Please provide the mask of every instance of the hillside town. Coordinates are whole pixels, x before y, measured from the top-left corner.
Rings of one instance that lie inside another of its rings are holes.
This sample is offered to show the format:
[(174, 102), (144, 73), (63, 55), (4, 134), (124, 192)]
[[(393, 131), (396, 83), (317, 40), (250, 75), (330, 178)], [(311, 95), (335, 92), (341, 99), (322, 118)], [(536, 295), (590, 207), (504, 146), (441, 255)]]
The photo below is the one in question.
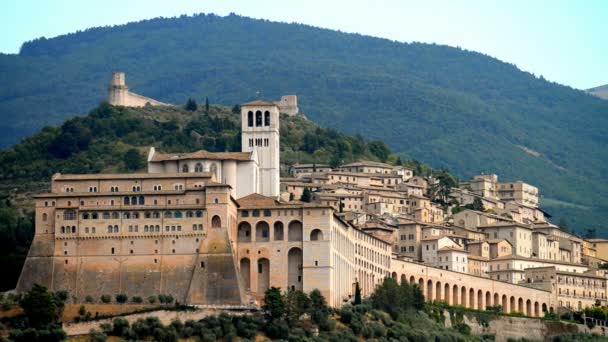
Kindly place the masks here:
[[(579, 311), (587, 307), (607, 304), (607, 277), (603, 267), (608, 257), (608, 240), (581, 238), (549, 222), (550, 215), (539, 207), (540, 189), (522, 181), (500, 182), (496, 174), (482, 174), (455, 185), (432, 175), (423, 176), (405, 166), (362, 160), (332, 167), (324, 164), (281, 165), (279, 132), (281, 112), (279, 103), (258, 100), (240, 105), (242, 152), (185, 151), (178, 153), (163, 153), (152, 147), (148, 150), (147, 173), (99, 174), (54, 174), (50, 193), (36, 195), (36, 233), (17, 286), (17, 292), (26, 292), (35, 284), (43, 284), (51, 290), (66, 290), (76, 298), (98, 298), (109, 292), (145, 297), (166, 292), (182, 303), (197, 305), (260, 305), (269, 287), (308, 292), (318, 289), (331, 306), (338, 307), (353, 300), (357, 290), (367, 297), (387, 277), (419, 286), (427, 300), (482, 310), (493, 307), (504, 312), (539, 317), (551, 312)], [(109, 99), (120, 98), (115, 91), (125, 91), (124, 75), (114, 74)], [(138, 106), (163, 104), (146, 102), (130, 105)]]

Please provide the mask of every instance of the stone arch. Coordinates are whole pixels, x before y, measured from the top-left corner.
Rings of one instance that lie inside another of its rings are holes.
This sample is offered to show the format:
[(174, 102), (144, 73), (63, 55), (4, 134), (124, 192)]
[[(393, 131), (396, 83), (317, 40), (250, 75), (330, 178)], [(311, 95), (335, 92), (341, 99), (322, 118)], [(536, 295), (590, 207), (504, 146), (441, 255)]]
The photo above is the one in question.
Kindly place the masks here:
[(522, 298), (520, 297), (518, 300), (517, 309), (515, 309), (515, 306), (513, 302), (512, 304), (512, 311), (517, 311), (521, 313), (524, 313), (524, 303)]
[(264, 114), (264, 126), (270, 126), (270, 113), (269, 111), (265, 111)]
[(302, 223), (298, 220), (294, 220), (289, 223), (288, 228), (288, 240), (291, 241), (302, 241), (303, 233)]
[(442, 286), (441, 282), (437, 281), (436, 283), (435, 290), (435, 300), (440, 301), (443, 299), (442, 296)]
[(406, 284), (407, 282), (407, 280), (405, 274), (402, 274), (400, 278), (400, 284)]
[(218, 215), (214, 215), (212, 219), (212, 228), (221, 228), (222, 224), (221, 219)]
[(508, 300), (506, 295), (502, 295), (502, 306), (503, 312), (508, 313), (510, 312), (508, 305)]
[(539, 303), (535, 301), (534, 304), (534, 315), (535, 317), (539, 317), (540, 316), (539, 307)]
[(397, 274), (396, 272), (392, 272), (391, 277), (394, 281), (395, 279), (395, 283), (397, 280)]
[(262, 258), (258, 260), (257, 264), (258, 268), (258, 289), (257, 293), (260, 295), (263, 295), (269, 287), (270, 283), (270, 260), (266, 258)]
[(427, 293), (426, 295), (425, 289), (424, 282), (423, 278), (419, 278), (418, 282), (418, 286), (420, 290), (426, 298)]
[(483, 292), (482, 290), (478, 290), (477, 293), (477, 309), (479, 310), (483, 310), (485, 309), (483, 303), (484, 303), (483, 298)]
[(195, 164), (195, 172), (203, 172), (203, 165), (199, 162)]
[(243, 281), (243, 285), (246, 290), (250, 291), (251, 287), (250, 276), (251, 269), (250, 271), (250, 259), (248, 258), (242, 258), (240, 261), (240, 269), (241, 277)]
[(297, 290), (301, 291), (303, 288), (303, 275), (302, 271), (303, 261), (303, 257), (302, 248), (294, 247), (289, 250), (288, 255), (288, 289), (294, 291), (292, 290)]
[[(322, 241), (323, 239), (323, 232), (319, 229), (313, 229), (310, 234), (310, 240), (315, 241)], [(395, 279), (396, 281), (396, 276)]]
[(547, 307), (546, 303), (542, 303), (542, 312), (545, 313), (547, 312)]
[(499, 295), (498, 293), (494, 293), (493, 300), (493, 304), (494, 306), (498, 306), (501, 305), (499, 301)]
[(433, 284), (432, 280), (429, 279), (427, 282), (426, 287), (426, 293), (427, 301), (432, 302), (433, 300)]
[(458, 287), (457, 285), (453, 285), (452, 294), (452, 305), (458, 305), (459, 303), (459, 292)]
[(187, 173), (189, 172), (189, 168), (188, 164), (183, 164), (182, 167), (182, 171), (183, 173)]
[(467, 303), (467, 293), (466, 288), (467, 287), (463, 286), (461, 288), (460, 298), (460, 302), (459, 304), (466, 307)]
[(485, 307), (483, 308), (484, 310), (488, 308), (486, 307), (492, 306), (492, 297), (490, 292), (488, 291), (486, 291), (485, 298)]
[(256, 242), (268, 242), (270, 238), (269, 235), (269, 231), (270, 229), (268, 223), (264, 221), (259, 221), (256, 225), (256, 236), (255, 238)]
[(531, 300), (528, 299), (526, 302), (526, 310), (525, 314), (528, 316), (531, 316), (532, 312), (532, 305)]
[(251, 242), (251, 225), (247, 222), (242, 222), (238, 225), (237, 232), (237, 241), (240, 242)]
[(278, 221), (274, 223), (274, 240), (280, 241), (284, 240), (284, 226), (282, 222)]
[(409, 282), (410, 284), (414, 284), (415, 282), (415, 277), (413, 276), (411, 276)]
[(450, 300), (450, 285), (447, 283), (445, 283), (444, 288), (443, 294), (443, 298), (444, 302), (448, 304), (452, 304)]
[(475, 290), (472, 288), (470, 288), (468, 296), (469, 302), (469, 303), (468, 307), (474, 309), (475, 307)]

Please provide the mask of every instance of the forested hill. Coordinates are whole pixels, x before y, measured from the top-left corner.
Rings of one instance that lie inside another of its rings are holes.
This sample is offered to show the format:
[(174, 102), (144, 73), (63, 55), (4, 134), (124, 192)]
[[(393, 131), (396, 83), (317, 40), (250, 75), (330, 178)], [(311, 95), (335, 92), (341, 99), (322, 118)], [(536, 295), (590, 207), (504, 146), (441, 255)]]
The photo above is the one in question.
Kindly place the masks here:
[(438, 167), (448, 167), (464, 179), (480, 172), (497, 172), (503, 180), (521, 179), (539, 186), (545, 198), (543, 203), (557, 219), (566, 215), (577, 230), (589, 225), (601, 228), (608, 217), (604, 202), (608, 195), (608, 151), (607, 147), (608, 102), (578, 90), (552, 83), (482, 54), (445, 46), (415, 43), (409, 44), (295, 24), (278, 23), (235, 16), (198, 15), (167, 19), (155, 19), (121, 26), (92, 29), (51, 39), (40, 39), (24, 44), (19, 55), (0, 55), (0, 129), (1, 145), (7, 146), (47, 124), (62, 122), (66, 117), (83, 113), (104, 98), (112, 70), (126, 71), (128, 85), (136, 92), (169, 103), (180, 103), (191, 96), (201, 99), (208, 95), (212, 103), (231, 105), (256, 98), (277, 99), (284, 94), (298, 94), (301, 109), (316, 122), (351, 134), (358, 133), (369, 139), (381, 138), (395, 151)]

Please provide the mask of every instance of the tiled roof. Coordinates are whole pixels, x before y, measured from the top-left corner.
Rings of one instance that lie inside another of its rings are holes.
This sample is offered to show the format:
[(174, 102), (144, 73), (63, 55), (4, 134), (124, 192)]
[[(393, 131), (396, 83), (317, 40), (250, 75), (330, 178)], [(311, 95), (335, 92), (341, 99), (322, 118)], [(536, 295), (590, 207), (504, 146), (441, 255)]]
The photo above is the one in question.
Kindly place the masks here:
[(254, 106), (277, 106), (275, 103), (266, 101), (259, 100), (255, 100), (247, 103), (241, 104), (241, 107)]
[(155, 162), (177, 160), (200, 159), (226, 160), (251, 161), (251, 152), (210, 152), (203, 150), (198, 151), (189, 153), (155, 153), (150, 161)]
[(213, 174), (209, 172), (200, 172), (196, 173), (132, 173), (100, 174), (62, 174), (58, 173), (52, 176), (52, 180), (55, 181), (88, 180), (118, 180), (141, 179), (159, 179), (182, 178), (211, 178)]

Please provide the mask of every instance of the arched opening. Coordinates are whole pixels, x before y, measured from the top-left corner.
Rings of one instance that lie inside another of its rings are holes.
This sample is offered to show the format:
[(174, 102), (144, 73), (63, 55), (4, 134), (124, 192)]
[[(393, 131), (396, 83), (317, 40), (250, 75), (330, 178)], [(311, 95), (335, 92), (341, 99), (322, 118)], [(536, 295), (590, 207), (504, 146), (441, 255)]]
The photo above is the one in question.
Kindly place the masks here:
[(200, 163), (196, 163), (195, 168), (195, 172), (203, 172), (203, 167), (201, 163), (199, 162)]
[(451, 304), (450, 299), (450, 285), (446, 283), (444, 287), (443, 295), (443, 299), (445, 303), (450, 304)]
[(483, 309), (487, 309), (487, 307), (492, 306), (492, 302), (491, 293), (488, 291), (487, 290), (485, 297), (485, 308)]
[(405, 274), (402, 274), (400, 278), (400, 284), (405, 284), (407, 281)]
[(539, 308), (539, 304), (538, 302), (534, 302), (534, 315), (535, 317), (539, 317), (540, 315)]
[[(516, 310), (515, 307), (514, 303), (512, 303), (512, 309), (513, 311), (517, 311), (521, 313), (524, 313), (524, 303), (522, 298), (521, 297), (518, 299), (518, 303), (517, 308)], [(511, 298), (513, 298), (512, 296)]]
[(256, 224), (256, 242), (268, 242), (269, 240), (269, 225), (265, 221), (261, 221)]
[(475, 307), (475, 293), (474, 289), (471, 288), (469, 291), (469, 306), (467, 307), (474, 309)]
[(415, 282), (415, 277), (413, 276), (411, 276), (409, 282), (410, 284), (414, 284)]
[(264, 114), (264, 126), (270, 126), (270, 113), (269, 111), (265, 111)]
[(543, 303), (542, 306), (542, 312), (545, 313), (547, 312), (547, 307), (546, 303)]
[(480, 290), (478, 290), (477, 297), (477, 309), (479, 310), (483, 310), (485, 309), (483, 303), (483, 292)]
[(397, 280), (397, 274), (396, 272), (392, 272), (391, 277), (394, 281), (395, 279), (395, 283)]
[(502, 308), (504, 313), (508, 313), (509, 312), (508, 301), (507, 297), (508, 296), (504, 295), (502, 297)]
[(237, 232), (237, 240), (240, 242), (251, 242), (251, 225), (247, 222), (241, 222), (238, 227)]
[(466, 287), (462, 286), (464, 287), (461, 287), (460, 302), (459, 304), (466, 307), (467, 302), (467, 298), (466, 296), (467, 294)]
[(258, 289), (257, 293), (260, 295), (263, 295), (269, 287), (270, 265), (268, 258), (262, 258), (258, 260)]
[(254, 121), (253, 113), (254, 112), (250, 111), (248, 113), (248, 118), (247, 123), (248, 121), (248, 127), (253, 127)]
[(442, 287), (440, 282), (436, 282), (435, 291), (435, 300), (439, 301), (442, 300), (442, 296), (441, 293)]
[(434, 298), (433, 295), (433, 284), (431, 280), (428, 280), (427, 283), (426, 291), (426, 295), (427, 301), (432, 302)]
[(212, 228), (221, 228), (222, 224), (221, 219), (218, 215), (214, 215), (212, 219)]
[(420, 290), (426, 298), (427, 294), (425, 292), (424, 280), (421, 278), (419, 278), (418, 282), (418, 286)]
[[(323, 240), (323, 234), (321, 230), (319, 229), (313, 229), (311, 232), (310, 236), (310, 240), (315, 241), (319, 241)], [(396, 279), (396, 272), (395, 274), (395, 281)]]
[(182, 171), (183, 173), (187, 173), (189, 172), (189, 168), (188, 164), (184, 164), (182, 167)]
[(300, 248), (295, 247), (290, 249), (288, 253), (288, 288), (293, 291), (297, 290), (301, 291), (303, 282), (302, 276), (303, 276), (302, 270), (303, 262), (303, 254)]
[(250, 260), (247, 258), (243, 258), (240, 262), (240, 272), (243, 283), (244, 286), (247, 291), (250, 291), (251, 287), (250, 278)]
[(262, 126), (262, 112), (260, 111), (256, 111), (255, 116), (256, 114), (256, 127), (261, 126)]
[(527, 300), (526, 303), (526, 311), (525, 313), (527, 316), (531, 316), (532, 312), (532, 304), (530, 300)]
[(293, 221), (289, 223), (288, 228), (288, 240), (291, 241), (302, 241), (303, 232), (302, 231), (302, 223), (299, 221)]
[(459, 303), (459, 295), (458, 286), (456, 285), (453, 286), (452, 295), (452, 305), (458, 305)]
[(274, 225), (274, 240), (280, 240), (280, 241), (284, 240), (284, 227), (282, 222), (275, 222)]

